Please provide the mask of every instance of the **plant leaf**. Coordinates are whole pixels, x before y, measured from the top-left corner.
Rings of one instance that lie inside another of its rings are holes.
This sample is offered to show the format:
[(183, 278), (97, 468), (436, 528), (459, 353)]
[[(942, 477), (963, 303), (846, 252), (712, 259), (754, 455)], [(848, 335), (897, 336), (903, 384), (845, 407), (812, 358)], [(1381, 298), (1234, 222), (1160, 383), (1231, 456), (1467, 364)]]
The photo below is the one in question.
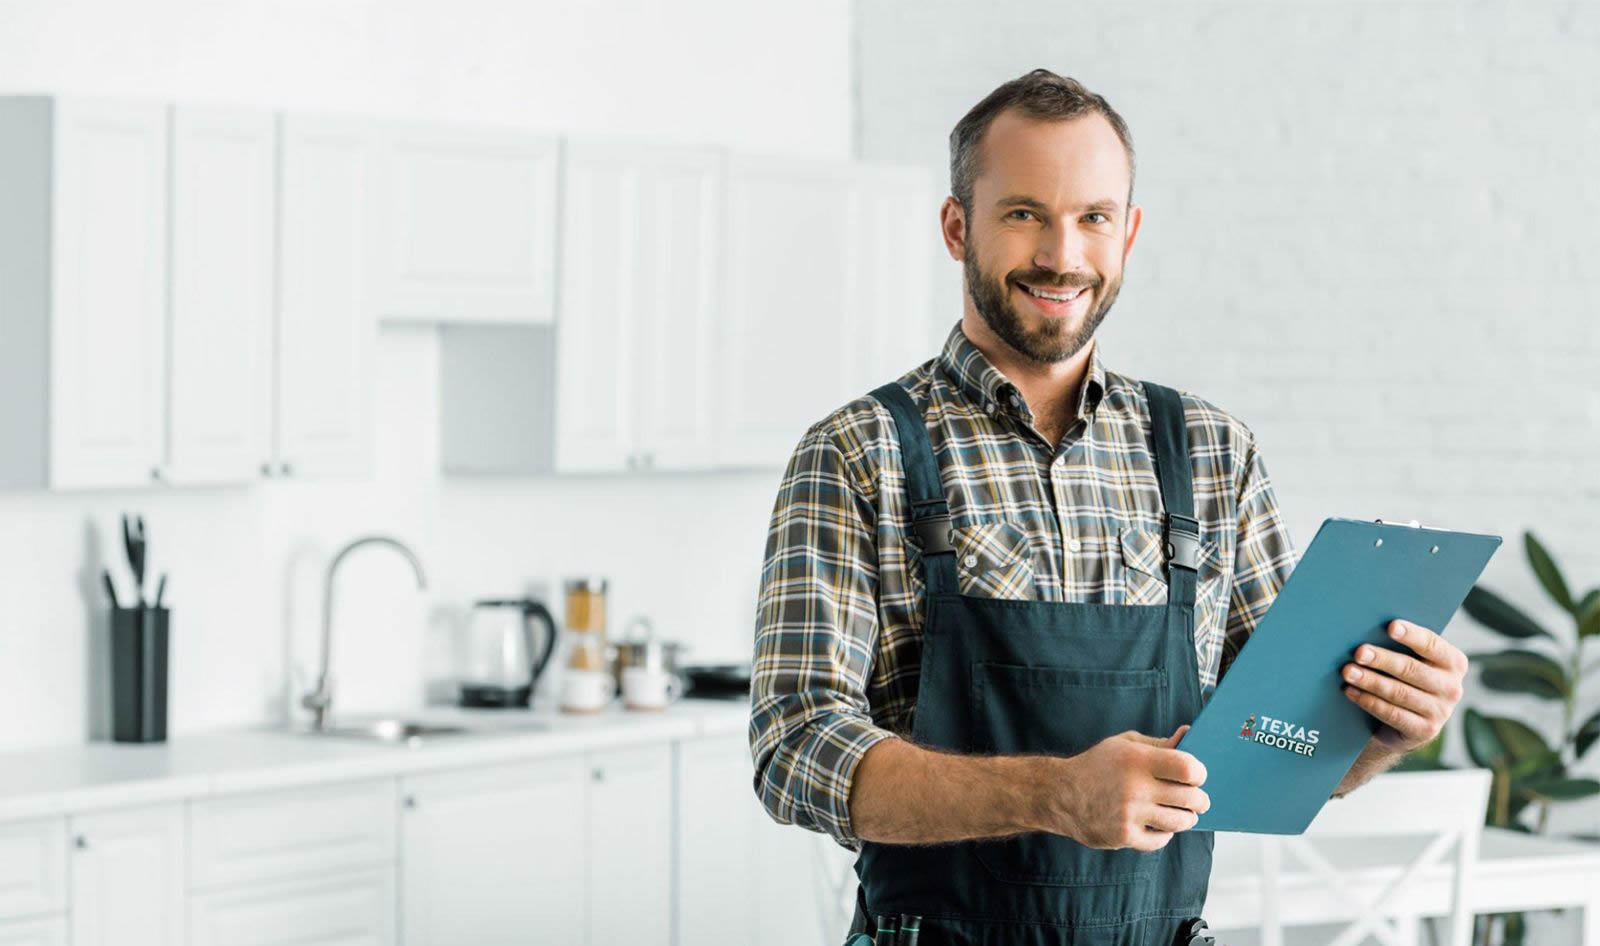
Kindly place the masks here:
[(1600, 737), (1600, 710), (1579, 726), (1575, 734), (1575, 755), (1581, 757)]
[(1469, 707), (1466, 711), (1463, 721), (1463, 727), (1468, 754), (1474, 763), (1480, 767), (1494, 769), (1505, 760), (1506, 752), (1498, 737), (1483, 715)]
[(1533, 570), (1545, 589), (1555, 601), (1570, 613), (1576, 614), (1576, 604), (1559, 569), (1547, 551), (1530, 530), (1524, 533), (1526, 555)]
[(1505, 636), (1522, 639), (1541, 636), (1555, 640), (1554, 636), (1531, 619), (1520, 610), (1491, 591), (1480, 586), (1474, 586), (1463, 601), (1463, 609), (1474, 619), (1485, 626)]
[(1512, 649), (1496, 653), (1475, 654), (1468, 658), (1481, 668), (1481, 680), (1485, 686), (1497, 691), (1523, 693), (1549, 700), (1565, 698), (1572, 686), (1565, 671), (1557, 662), (1541, 654), (1526, 650)]
[(1580, 638), (1600, 635), (1600, 587), (1590, 590), (1578, 604), (1576, 610), (1576, 617), (1578, 624), (1578, 634)]
[(1600, 793), (1600, 781), (1590, 778), (1571, 778), (1560, 776), (1542, 779), (1532, 779), (1516, 784), (1513, 789), (1542, 800), (1557, 801), (1568, 801), (1589, 797)]
[(1553, 749), (1541, 754), (1535, 754), (1514, 763), (1507, 768), (1508, 775), (1514, 780), (1529, 778), (1540, 778), (1563, 774), (1560, 751)]

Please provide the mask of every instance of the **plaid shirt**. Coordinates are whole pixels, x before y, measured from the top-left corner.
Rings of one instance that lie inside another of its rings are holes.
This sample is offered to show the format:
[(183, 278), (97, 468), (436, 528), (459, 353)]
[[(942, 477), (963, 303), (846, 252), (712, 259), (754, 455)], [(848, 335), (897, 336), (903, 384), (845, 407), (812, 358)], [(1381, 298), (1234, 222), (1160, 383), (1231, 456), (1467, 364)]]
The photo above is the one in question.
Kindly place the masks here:
[[(757, 793), (772, 818), (827, 833), (847, 847), (858, 850), (847, 803), (855, 767), (869, 747), (890, 735), (908, 736), (917, 693), (925, 590), (919, 551), (907, 541), (909, 512), (894, 422), (886, 407), (864, 395), (830, 414), (806, 431), (784, 472), (768, 532), (757, 615), (749, 732)], [(1096, 345), (1079, 395), (1077, 418), (1058, 444), (1050, 444), (1032, 426), (1032, 413), (1018, 390), (966, 337), (957, 322), (940, 355), (897, 379), (923, 412), (952, 514), (960, 591), (967, 596), (1136, 605), (1166, 602), (1160, 491), (1148, 444), (1151, 422), (1145, 394), (1137, 380), (1104, 369)], [(1201, 550), (1194, 627), (1202, 696), (1207, 698), (1286, 580), (1297, 559), (1250, 428), (1213, 404), (1183, 392)]]

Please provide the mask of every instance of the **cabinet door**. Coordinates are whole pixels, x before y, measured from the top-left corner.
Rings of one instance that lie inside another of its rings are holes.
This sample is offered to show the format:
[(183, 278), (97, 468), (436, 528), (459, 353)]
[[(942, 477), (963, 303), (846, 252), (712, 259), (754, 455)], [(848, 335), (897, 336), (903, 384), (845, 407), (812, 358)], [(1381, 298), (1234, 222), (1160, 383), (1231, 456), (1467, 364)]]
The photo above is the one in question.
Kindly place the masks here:
[(522, 946), (534, 938), (547, 943), (581, 943), (585, 934), (585, 818), (586, 768), (580, 756), (513, 765), (424, 775), (402, 779), (402, 916), (406, 946), (452, 946), (466, 942), (479, 946)]
[(384, 320), (547, 323), (553, 319), (558, 151), (557, 140), (508, 129), (478, 129), (395, 122), (383, 126), (375, 193), (377, 217), (374, 306)]
[(74, 846), (70, 859), (71, 921), (75, 946), (166, 946), (185, 942), (184, 907), (185, 884), (182, 806), (177, 804), (72, 817), (69, 824)]
[(555, 463), (558, 472), (615, 471), (631, 465), (636, 439), (634, 408), (637, 307), (639, 303), (639, 244), (640, 164), (622, 148), (597, 144), (568, 143), (565, 156), (561, 244), (560, 311), (556, 328)]
[(723, 466), (781, 468), (808, 427), (853, 397), (867, 393), (856, 384), (863, 354), (853, 343), (853, 258), (857, 252), (858, 210), (853, 168), (850, 164), (730, 158), (727, 195), (726, 266), (727, 289), (718, 377), (725, 390), (718, 395), (718, 413), (722, 420), (717, 451)]
[(166, 305), (167, 121), (164, 107), (67, 99), (56, 102), (51, 349), (51, 486), (65, 488), (145, 485), (160, 478), (164, 444), (164, 348)]
[(363, 475), (371, 470), (372, 362), (375, 327), (364, 284), (370, 256), (369, 181), (374, 147), (371, 127), (357, 120), (290, 115), (280, 119), (280, 257), (275, 380), (275, 449), (280, 474), (315, 476)]
[(341, 946), (393, 946), (396, 942), (395, 872), (392, 866), (320, 875), (283, 882), (242, 886), (194, 896), (189, 903), (190, 946), (307, 946), (311, 944), (337, 944)]
[(66, 820), (60, 817), (0, 824), (0, 917), (12, 917), (64, 910), (67, 901), (66, 840)]
[(669, 944), (671, 937), (671, 901), (672, 787), (670, 746), (656, 745), (591, 754), (588, 854), (589, 943), (593, 946), (605, 944)]
[[(939, 199), (931, 172), (920, 168), (862, 165), (856, 170), (856, 202), (859, 208), (858, 251), (850, 261), (857, 271), (850, 281), (857, 295), (852, 299), (854, 343), (866, 356), (856, 367), (864, 373), (852, 382), (863, 393), (895, 379), (935, 355), (950, 324), (935, 314), (935, 262), (944, 255), (938, 222)], [(960, 301), (956, 301), (953, 318), (959, 318)]]
[(721, 943), (727, 946), (758, 946), (771, 938), (764, 927), (759, 925), (757, 831), (765, 817), (752, 790), (751, 759), (745, 739), (741, 736), (684, 740), (677, 746), (677, 827), (679, 842), (676, 849), (678, 944)]
[(270, 113), (208, 108), (175, 107), (172, 112), (172, 201), (167, 470), (170, 480), (182, 484), (250, 481), (260, 476), (270, 453), (275, 130)]
[(637, 419), (637, 444), (645, 467), (681, 470), (713, 467), (715, 431), (712, 398), (718, 386), (713, 356), (714, 329), (720, 322), (720, 235), (722, 227), (723, 160), (715, 151), (657, 152), (644, 163), (636, 215), (641, 253), (637, 264), (640, 281), (633, 325), (628, 342), (636, 347), (634, 415)]

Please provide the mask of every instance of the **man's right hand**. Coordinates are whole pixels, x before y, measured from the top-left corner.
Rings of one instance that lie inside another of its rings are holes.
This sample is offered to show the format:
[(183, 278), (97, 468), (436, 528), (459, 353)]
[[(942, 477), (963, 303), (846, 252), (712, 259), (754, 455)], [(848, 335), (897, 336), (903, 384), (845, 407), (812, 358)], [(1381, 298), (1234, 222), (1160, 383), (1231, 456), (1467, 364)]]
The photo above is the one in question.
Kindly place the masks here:
[(1200, 787), (1207, 777), (1204, 765), (1190, 753), (1174, 748), (1188, 728), (1187, 724), (1165, 739), (1129, 731), (1108, 737), (1079, 754), (1055, 761), (1064, 769), (1064, 778), (1052, 779), (1042, 803), (1042, 830), (1068, 836), (1088, 847), (1100, 849), (1132, 848), (1150, 852), (1164, 847), (1177, 832), (1189, 830), (1209, 807), (1209, 797)]

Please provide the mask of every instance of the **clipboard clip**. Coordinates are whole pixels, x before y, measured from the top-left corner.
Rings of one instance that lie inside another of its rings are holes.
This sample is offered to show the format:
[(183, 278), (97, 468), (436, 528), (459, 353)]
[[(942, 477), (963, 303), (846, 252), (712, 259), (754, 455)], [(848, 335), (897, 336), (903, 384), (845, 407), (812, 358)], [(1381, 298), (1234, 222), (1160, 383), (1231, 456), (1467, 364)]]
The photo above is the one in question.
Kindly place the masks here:
[(1405, 526), (1413, 528), (1428, 528), (1430, 527), (1419, 525), (1419, 521), (1414, 519), (1404, 522), (1387, 522), (1380, 518), (1374, 520), (1375, 523), (1382, 524)]

